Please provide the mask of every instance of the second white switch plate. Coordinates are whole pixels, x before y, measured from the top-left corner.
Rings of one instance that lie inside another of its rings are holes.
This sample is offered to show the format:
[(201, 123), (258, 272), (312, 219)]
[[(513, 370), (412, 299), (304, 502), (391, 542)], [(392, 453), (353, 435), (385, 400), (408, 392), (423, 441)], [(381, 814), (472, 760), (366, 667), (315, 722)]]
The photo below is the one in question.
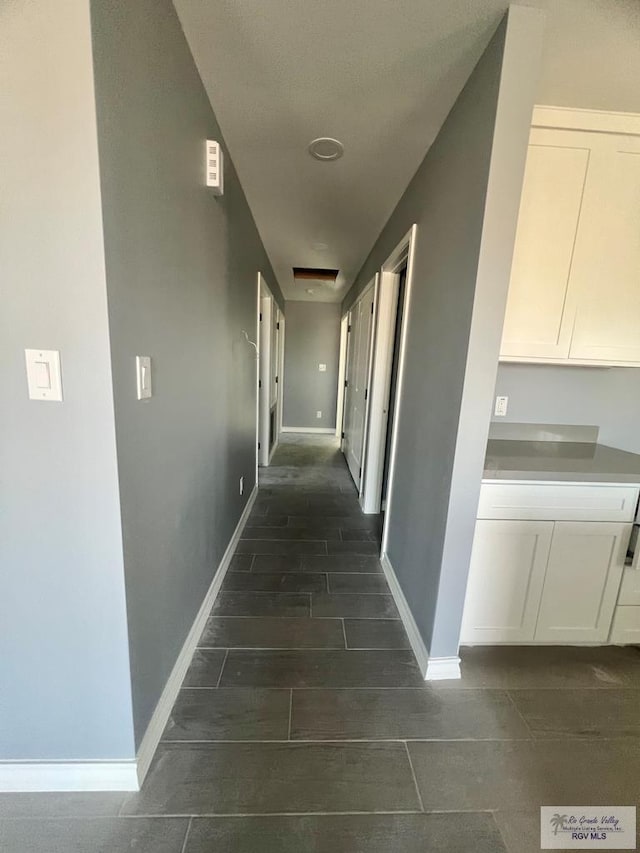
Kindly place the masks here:
[(147, 356), (136, 356), (137, 395), (138, 400), (150, 398), (152, 394), (151, 367), (151, 358)]

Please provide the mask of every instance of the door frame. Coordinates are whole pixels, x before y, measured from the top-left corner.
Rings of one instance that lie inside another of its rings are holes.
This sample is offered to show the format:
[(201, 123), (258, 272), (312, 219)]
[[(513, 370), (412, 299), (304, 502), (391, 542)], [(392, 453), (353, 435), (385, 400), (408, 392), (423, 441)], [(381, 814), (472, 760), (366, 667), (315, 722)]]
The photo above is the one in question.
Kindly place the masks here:
[[(380, 274), (376, 273), (372, 281), (373, 291), (373, 299), (371, 317), (371, 330), (367, 355), (367, 360), (363, 438), (361, 457), (362, 461), (362, 473), (359, 486), (359, 500), (364, 512), (365, 498), (365, 486), (367, 467), (367, 455), (370, 441), (369, 436), (370, 413), (371, 405), (374, 361), (376, 350), (376, 331), (380, 283)], [(367, 292), (369, 286), (363, 290), (363, 294)]]
[[(381, 549), (381, 555), (386, 554), (389, 526), (393, 505), (393, 490), (397, 450), (399, 416), (404, 389), (407, 336), (412, 292), (417, 228), (414, 224), (382, 265), (378, 282), (378, 291), (376, 295), (375, 330), (375, 341), (370, 388), (368, 403), (370, 408), (368, 446), (364, 469), (362, 507), (364, 513), (380, 513), (383, 470), (388, 420), (392, 416), (392, 424), (386, 502)], [(392, 367), (395, 342), (395, 328), (398, 305), (398, 290), (399, 274), (406, 265), (406, 270), (402, 322), (400, 329), (396, 391), (391, 413), (389, 399)]]
[(340, 440), (340, 444), (341, 450), (343, 440), (345, 388), (344, 384), (346, 372), (346, 368), (348, 341), (349, 334), (348, 332), (350, 311), (348, 311), (341, 317), (339, 357), (337, 397), (336, 422), (335, 436)]
[(356, 307), (372, 290), (373, 292), (370, 333), (366, 357), (365, 378), (364, 382), (365, 386), (363, 419), (362, 440), (359, 465), (361, 472), (357, 486), (359, 501), (361, 501), (364, 478), (366, 449), (369, 399), (369, 391), (371, 379), (371, 366), (375, 335), (375, 309), (378, 280), (378, 273), (374, 276), (358, 295), (345, 316), (347, 321), (347, 344), (346, 349), (343, 382), (343, 408), (341, 432), (344, 436), (341, 440), (340, 447), (348, 464), (348, 459), (345, 451), (346, 431), (345, 427), (350, 393), (350, 384), (347, 384), (349, 377), (348, 367), (353, 345), (352, 329), (353, 325), (352, 316)]
[(285, 317), (284, 313), (278, 306), (276, 318), (280, 325), (278, 339), (277, 368), (277, 375), (278, 389), (276, 415), (277, 434), (274, 444), (274, 451), (279, 443), (279, 439), (283, 429), (284, 389), (285, 339)]
[[(277, 334), (278, 352), (272, 352), (272, 322), (281, 322), (281, 310), (263, 276), (259, 271), (257, 290), (257, 314), (256, 318), (257, 338), (257, 370), (256, 389), (257, 395), (256, 418), (256, 467), (267, 467), (277, 446), (281, 430), (282, 408), (282, 385), (279, 372), (283, 357), (283, 334)], [(271, 403), (271, 384), (272, 368), (275, 363), (277, 382), (277, 391), (275, 421), (275, 434), (272, 448), (269, 446)]]

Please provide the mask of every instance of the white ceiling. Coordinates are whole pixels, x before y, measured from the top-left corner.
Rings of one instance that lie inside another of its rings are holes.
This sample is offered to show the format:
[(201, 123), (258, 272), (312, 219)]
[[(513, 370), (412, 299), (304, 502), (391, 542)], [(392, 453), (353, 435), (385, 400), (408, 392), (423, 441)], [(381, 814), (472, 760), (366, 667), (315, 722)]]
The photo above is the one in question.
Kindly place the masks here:
[[(391, 212), (417, 168), (508, 4), (503, 0), (173, 0), (285, 298), (340, 302)], [(545, 104), (640, 112), (640, 0), (529, 0), (524, 5), (540, 6), (548, 11), (546, 44), (538, 100)], [(307, 154), (308, 143), (317, 136), (332, 136), (342, 141), (346, 150), (341, 160), (322, 164)], [(292, 266), (339, 268), (337, 287), (293, 282)]]

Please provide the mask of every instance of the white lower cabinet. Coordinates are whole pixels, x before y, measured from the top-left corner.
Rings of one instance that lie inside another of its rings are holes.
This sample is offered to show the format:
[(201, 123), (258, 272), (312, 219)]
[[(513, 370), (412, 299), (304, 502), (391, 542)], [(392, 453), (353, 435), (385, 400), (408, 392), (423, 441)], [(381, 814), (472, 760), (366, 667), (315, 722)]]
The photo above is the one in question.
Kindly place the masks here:
[(612, 644), (618, 644), (622, 645), (631, 644), (640, 644), (640, 606), (621, 605), (616, 607), (613, 620), (609, 642)]
[[(626, 522), (548, 521), (520, 519), (478, 519), (468, 582), (460, 643), (465, 644), (529, 643), (586, 644), (606, 643), (609, 639), (612, 621), (620, 587), (631, 524)], [(620, 619), (628, 623), (628, 615), (622, 612)]]
[(631, 528), (629, 523), (587, 522), (556, 522), (542, 591), (535, 635), (535, 641), (554, 643), (603, 643), (607, 641), (620, 585)]
[(618, 601), (615, 609), (609, 642), (613, 644), (640, 644), (640, 553), (637, 552), (633, 567), (624, 570)]
[(477, 520), (472, 557), (467, 589), (461, 638), (461, 643), (484, 644), (533, 641), (539, 604), (552, 540), (553, 522), (521, 520)]

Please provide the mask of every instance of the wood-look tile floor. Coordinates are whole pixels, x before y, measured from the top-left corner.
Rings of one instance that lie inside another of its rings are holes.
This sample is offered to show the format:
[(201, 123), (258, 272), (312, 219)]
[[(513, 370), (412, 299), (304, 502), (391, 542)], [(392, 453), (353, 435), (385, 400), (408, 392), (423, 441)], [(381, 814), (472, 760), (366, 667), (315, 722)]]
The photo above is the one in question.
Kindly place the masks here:
[(142, 791), (137, 794), (0, 795), (0, 852), (5, 853), (206, 853), (426, 853), (531, 853), (539, 850), (539, 805), (636, 804), (640, 798), (640, 656), (636, 648), (515, 648), (462, 650), (462, 680), (424, 684), (378, 561), (380, 519), (362, 516), (345, 463), (331, 438), (288, 436), (262, 477), (259, 496), (197, 650)]

